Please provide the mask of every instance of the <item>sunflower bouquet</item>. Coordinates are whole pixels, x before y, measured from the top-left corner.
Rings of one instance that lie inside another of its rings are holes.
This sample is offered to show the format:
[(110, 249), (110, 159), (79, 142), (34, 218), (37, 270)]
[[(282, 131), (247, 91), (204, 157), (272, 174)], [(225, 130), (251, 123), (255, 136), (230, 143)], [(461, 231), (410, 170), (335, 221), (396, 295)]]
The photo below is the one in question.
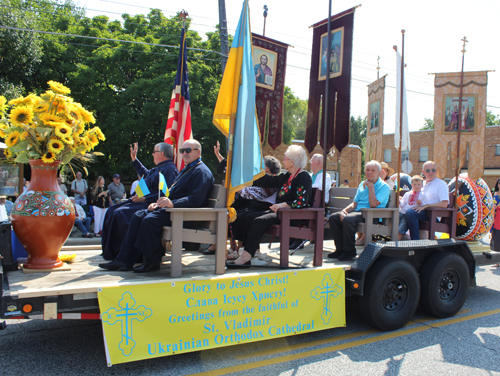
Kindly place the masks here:
[(99, 126), (88, 128), (89, 123), (95, 124), (96, 120), (91, 112), (87, 111), (80, 103), (76, 102), (69, 96), (70, 89), (55, 81), (48, 81), (49, 90), (39, 96), (34, 94), (10, 100), (7, 104), (6, 98), (0, 95), (0, 137), (4, 138), (7, 146), (5, 154), (8, 159), (15, 159), (15, 162), (26, 163), (33, 159), (42, 159), (46, 164), (61, 160), (61, 164), (67, 164), (75, 157), (83, 162), (88, 161), (92, 153), (90, 153), (99, 142), (106, 139)]

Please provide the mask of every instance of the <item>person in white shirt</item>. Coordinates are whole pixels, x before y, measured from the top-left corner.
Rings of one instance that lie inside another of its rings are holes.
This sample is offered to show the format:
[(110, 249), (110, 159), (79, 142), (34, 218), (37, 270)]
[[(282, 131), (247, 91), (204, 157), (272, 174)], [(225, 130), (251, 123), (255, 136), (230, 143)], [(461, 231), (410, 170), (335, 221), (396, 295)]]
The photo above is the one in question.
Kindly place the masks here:
[[(312, 174), (311, 176), (313, 181), (312, 188), (316, 188), (322, 191), (323, 181), (323, 155), (319, 154), (314, 154), (311, 159), (310, 162)], [(328, 203), (329, 199), (329, 192), (331, 185), (331, 179), (330, 175), (326, 172), (326, 179), (325, 186), (326, 190), (324, 198), (325, 198), (325, 203)]]
[(422, 171), (426, 179), (422, 190), (426, 197), (427, 203), (422, 205), (419, 205), (406, 211), (405, 218), (410, 234), (411, 240), (420, 240), (418, 220), (424, 221), (428, 220), (428, 216), (426, 208), (430, 207), (445, 208), (449, 205), (448, 186), (443, 180), (437, 178), (437, 167), (434, 161), (426, 161), (423, 166)]
[(130, 196), (133, 196), (135, 194), (135, 190), (137, 186), (138, 185), (141, 178), (141, 176), (139, 175), (137, 175), (137, 180), (132, 183), (130, 192)]
[(93, 236), (90, 232), (90, 228), (91, 218), (87, 218), (84, 209), (78, 204), (76, 204), (75, 199), (74, 197), (70, 197), (70, 199), (73, 204), (75, 208), (75, 220), (74, 225), (78, 227), (78, 228), (82, 233), (82, 237), (87, 238), (93, 238)]
[(86, 205), (87, 203), (86, 194), (88, 190), (88, 186), (87, 182), (83, 179), (82, 178), (82, 174), (79, 170), (76, 174), (76, 178), (71, 184), (71, 191), (74, 195), (75, 199), (75, 202), (80, 205)]

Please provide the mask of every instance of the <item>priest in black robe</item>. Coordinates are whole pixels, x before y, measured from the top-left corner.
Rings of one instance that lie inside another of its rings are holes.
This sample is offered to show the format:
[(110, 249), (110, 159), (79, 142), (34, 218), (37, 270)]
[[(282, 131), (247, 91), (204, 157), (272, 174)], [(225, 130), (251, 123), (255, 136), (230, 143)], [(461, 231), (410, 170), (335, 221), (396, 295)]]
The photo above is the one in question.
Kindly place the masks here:
[(133, 166), (139, 176), (143, 177), (150, 193), (142, 197), (133, 196), (128, 200), (110, 207), (105, 215), (102, 234), (102, 243), (103, 257), (106, 261), (115, 259), (119, 252), (131, 220), (133, 215), (139, 210), (146, 209), (151, 203), (155, 203), (158, 199), (159, 171), (164, 175), (168, 188), (172, 185), (179, 173), (173, 161), (173, 147), (166, 143), (160, 143), (155, 145), (153, 153), (154, 162), (157, 166), (149, 171), (137, 158), (138, 144), (134, 143), (133, 147), (130, 148), (131, 152), (131, 157)]
[(148, 209), (138, 211), (134, 214), (117, 258), (112, 262), (104, 264), (99, 264), (100, 267), (109, 270), (118, 270), (122, 271), (131, 270), (135, 262), (142, 256), (144, 265), (133, 270), (137, 272), (146, 272), (159, 270), (164, 252), (161, 241), (162, 237), (163, 227), (171, 224), (169, 212), (163, 208), (180, 208), (207, 207), (209, 194), (214, 187), (214, 179), (211, 172), (201, 159), (201, 144), (195, 140), (187, 140), (179, 150), (186, 165), (169, 189), (169, 197), (162, 197), (155, 203), (149, 205)]

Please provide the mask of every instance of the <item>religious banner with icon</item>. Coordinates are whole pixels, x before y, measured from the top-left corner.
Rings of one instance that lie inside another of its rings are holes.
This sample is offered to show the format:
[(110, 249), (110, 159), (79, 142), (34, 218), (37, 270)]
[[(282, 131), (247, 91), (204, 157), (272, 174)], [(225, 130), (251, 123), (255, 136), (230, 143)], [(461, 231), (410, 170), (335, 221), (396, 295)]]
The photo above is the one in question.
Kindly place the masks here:
[(386, 84), (385, 80), (387, 75), (385, 75), (368, 86), (368, 116), (367, 129), (366, 152), (367, 160), (374, 160), (383, 161), (383, 149), (382, 144), (384, 124), (384, 112), (385, 92)]
[(283, 102), (285, 80), (286, 64), (288, 45), (284, 43), (259, 35), (252, 33), (253, 55), (254, 70), (256, 81), (256, 108), (261, 136), (261, 141), (262, 145), (268, 144), (275, 150), (282, 142)]
[[(331, 17), (331, 52), (330, 67), (328, 67), (327, 39), (328, 35), (328, 18), (314, 25), (310, 77), (307, 124), (305, 140), (305, 147), (310, 153), (316, 147), (318, 140), (319, 119), (324, 119), (325, 109), (328, 105), (329, 110), (328, 129), (328, 138), (325, 149), (330, 150), (334, 145), (340, 153), (349, 142), (350, 104), (351, 71), (354, 13), (355, 7)], [(327, 69), (329, 73), (329, 94), (328, 103), (324, 103)], [(322, 131), (319, 144), (324, 145)]]
[(345, 326), (345, 273), (343, 267), (328, 267), (293, 271), (265, 272), (257, 274), (201, 279), (182, 278), (167, 282), (134, 284), (130, 283), (112, 287), (104, 287), (97, 290), (104, 335), (104, 339), (108, 366), (116, 364), (202, 350), (283, 337), (326, 329)]
[(434, 160), (444, 174), (441, 178), (451, 178), (455, 176), (457, 160), (457, 143), (458, 127), (460, 127), (460, 153), (459, 164), (461, 172), (467, 172), (472, 181), (480, 178), (484, 175), (485, 155), (485, 138), (487, 83), (487, 71), (478, 71), (476, 72), (464, 72), (462, 103), (461, 110), (459, 104), (461, 72), (449, 73), (435, 73), (434, 138)]

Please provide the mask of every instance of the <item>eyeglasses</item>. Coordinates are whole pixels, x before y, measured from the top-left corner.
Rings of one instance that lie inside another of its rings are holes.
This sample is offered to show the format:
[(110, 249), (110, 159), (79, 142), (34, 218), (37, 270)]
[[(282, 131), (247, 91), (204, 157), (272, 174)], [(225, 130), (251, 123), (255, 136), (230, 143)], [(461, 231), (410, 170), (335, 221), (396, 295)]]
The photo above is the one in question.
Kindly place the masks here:
[(192, 150), (200, 150), (196, 148), (180, 148), (179, 151), (180, 154), (186, 153), (188, 154), (192, 152)]
[(436, 171), (436, 169), (434, 168), (432, 169), (426, 169), (425, 172), (430, 173), (432, 171), (434, 174)]
[(154, 150), (152, 153), (154, 154), (162, 151), (157, 150)]
[(290, 158), (286, 156), (284, 156), (283, 159), (284, 161), (289, 160), (290, 160)]

